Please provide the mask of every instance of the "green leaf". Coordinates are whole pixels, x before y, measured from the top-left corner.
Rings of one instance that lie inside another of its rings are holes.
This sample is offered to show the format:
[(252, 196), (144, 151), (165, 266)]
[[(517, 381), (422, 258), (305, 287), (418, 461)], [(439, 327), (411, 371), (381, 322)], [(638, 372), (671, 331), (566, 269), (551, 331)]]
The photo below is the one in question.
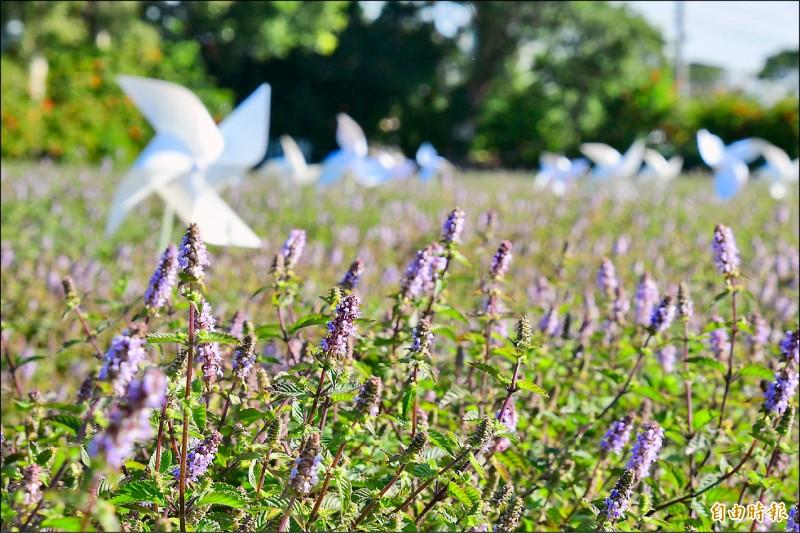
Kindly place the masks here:
[(205, 404), (201, 402), (201, 403), (196, 404), (191, 407), (192, 414), (192, 418), (195, 424), (201, 432), (205, 429), (207, 417), (207, 414)]
[(282, 338), (282, 332), (279, 324), (268, 324), (257, 327), (254, 332), (258, 339), (263, 340), (274, 338)]
[(197, 342), (201, 344), (206, 343), (214, 343), (232, 345), (237, 345), (241, 344), (241, 340), (234, 336), (224, 332), (216, 331), (211, 332), (203, 330), (197, 331)]
[(327, 316), (320, 314), (312, 314), (301, 318), (291, 326), (289, 332), (294, 333), (299, 330), (308, 327), (316, 325), (322, 325), (327, 323), (329, 319)]
[(742, 377), (757, 377), (761, 379), (768, 380), (774, 380), (774, 372), (768, 368), (764, 366), (756, 364), (751, 364), (746, 366), (739, 371), (739, 375)]
[(112, 503), (120, 505), (139, 502), (152, 502), (161, 505), (165, 505), (165, 498), (161, 491), (154, 481), (147, 480), (139, 480), (121, 486), (110, 499)]
[[(482, 479), (486, 478), (485, 472), (483, 468), (480, 464), (475, 457), (473, 453), (468, 453), (468, 459), (474, 470), (478, 476)], [(480, 493), (477, 498), (480, 499)]]
[(15, 364), (16, 369), (18, 369), (24, 365), (32, 362), (40, 360), (45, 359), (45, 356), (41, 355), (32, 355), (17, 361)]
[(693, 413), (693, 428), (696, 432), (698, 430), (708, 423), (714, 416), (709, 409), (703, 409)]
[(453, 260), (469, 268), (472, 266), (469, 260), (457, 250), (451, 248), (450, 252), (452, 255)]
[(436, 471), (430, 467), (427, 463), (416, 463), (410, 471), (415, 477), (423, 479), (427, 479), (435, 475)]
[(77, 435), (82, 425), (82, 421), (79, 417), (72, 415), (63, 414), (59, 414), (49, 418), (55, 423), (70, 430), (73, 434)]
[(447, 436), (435, 430), (429, 430), (428, 434), (430, 441), (440, 448), (448, 452), (451, 456), (455, 456), (455, 451), (459, 445), (454, 442)]
[(443, 304), (438, 304), (433, 306), (433, 310), (437, 315), (445, 316), (463, 323), (468, 323), (469, 320), (463, 313), (451, 306)]
[(47, 528), (51, 528), (57, 531), (76, 532), (82, 531), (82, 519), (78, 517), (60, 517), (56, 518), (51, 518), (47, 519), (41, 523), (41, 527)]
[(238, 509), (244, 507), (248, 502), (242, 498), (240, 493), (232, 486), (219, 483), (215, 483), (212, 489), (199, 498), (196, 505), (219, 505)]
[(185, 344), (188, 336), (182, 332), (175, 332), (173, 333), (152, 333), (147, 335), (146, 339), (149, 344), (161, 344), (172, 343)]
[(414, 400), (416, 396), (416, 387), (410, 387), (404, 394), (403, 398), (402, 409), (402, 417), (407, 420), (413, 408)]
[(702, 357), (698, 356), (696, 357), (691, 357), (687, 359), (687, 363), (697, 365), (706, 368), (710, 368), (718, 371), (722, 373), (726, 371), (725, 365), (721, 362), (715, 359), (707, 357)]
[(519, 389), (548, 397), (550, 396), (544, 389), (535, 383), (525, 380), (520, 380), (516, 383)]
[(284, 380), (273, 383), (271, 388), (274, 393), (278, 395), (297, 397), (307, 397), (308, 395), (307, 391), (299, 385), (289, 380)]
[(448, 492), (456, 498), (460, 503), (466, 507), (472, 507), (472, 502), (465, 490), (456, 484), (451, 482), (448, 486)]

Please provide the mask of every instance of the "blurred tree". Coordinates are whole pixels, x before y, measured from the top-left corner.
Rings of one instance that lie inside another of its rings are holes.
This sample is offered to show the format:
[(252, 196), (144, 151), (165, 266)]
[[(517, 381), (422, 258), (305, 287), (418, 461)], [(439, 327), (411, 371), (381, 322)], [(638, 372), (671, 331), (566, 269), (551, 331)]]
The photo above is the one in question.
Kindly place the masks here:
[(724, 68), (714, 65), (694, 62), (689, 64), (689, 73), (690, 83), (693, 85), (699, 85), (708, 87), (714, 85), (722, 79), (725, 73)]
[(768, 57), (764, 65), (758, 75), (759, 79), (781, 79), (793, 73), (797, 73), (800, 68), (800, 50), (796, 49), (784, 50)]

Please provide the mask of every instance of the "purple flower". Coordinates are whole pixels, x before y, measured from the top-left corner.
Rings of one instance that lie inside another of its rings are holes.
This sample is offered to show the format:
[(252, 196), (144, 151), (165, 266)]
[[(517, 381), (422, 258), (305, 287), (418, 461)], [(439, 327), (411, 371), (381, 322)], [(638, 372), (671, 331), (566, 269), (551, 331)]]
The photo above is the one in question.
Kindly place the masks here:
[(641, 277), (636, 289), (634, 300), (634, 311), (636, 324), (648, 327), (654, 307), (658, 304), (659, 298), (659, 290), (654, 280), (646, 271)]
[(355, 289), (359, 282), (364, 271), (364, 264), (361, 259), (357, 259), (352, 262), (348, 270), (342, 279), (339, 284), (340, 288), (351, 291)]
[(432, 256), (430, 246), (418, 251), (414, 260), (411, 261), (406, 268), (404, 277), (401, 283), (401, 294), (405, 299), (416, 298), (422, 295), (428, 282), (431, 270)]
[(663, 369), (666, 373), (670, 373), (674, 371), (677, 357), (677, 349), (672, 345), (664, 345), (656, 354), (656, 356)]
[(791, 331), (786, 331), (786, 332), (779, 345), (781, 354), (785, 361), (793, 361), (796, 366), (800, 361), (800, 330)]
[(372, 376), (364, 382), (358, 394), (354, 400), (354, 410), (358, 413), (360, 417), (375, 416), (379, 413), (381, 396), (383, 387), (380, 377)]
[[(510, 432), (515, 432), (517, 428), (519, 417), (515, 406), (515, 402), (513, 396), (503, 409), (498, 411), (496, 415), (497, 420), (505, 426)], [(494, 452), (502, 452), (508, 449), (511, 443), (509, 439), (505, 437), (495, 438)]]
[(776, 378), (774, 382), (770, 384), (766, 392), (765, 397), (764, 409), (767, 413), (778, 416), (782, 415), (788, 406), (790, 401), (794, 397), (798, 384), (798, 374), (796, 369), (790, 367), (776, 373)]
[(348, 294), (342, 298), (336, 308), (335, 317), (327, 323), (328, 333), (321, 343), (321, 347), (327, 356), (339, 360), (345, 359), (348, 354), (348, 338), (355, 332), (354, 324), (354, 320), (359, 317), (360, 298), (355, 294)]
[(735, 240), (733, 233), (729, 227), (720, 224), (715, 226), (712, 247), (715, 263), (718, 270), (726, 277), (732, 277), (738, 275), (738, 271), (740, 264), (739, 252)]
[(233, 372), (236, 377), (243, 382), (247, 379), (255, 363), (255, 335), (248, 333), (237, 348), (233, 362)]
[(411, 350), (412, 352), (420, 354), (428, 354), (433, 340), (433, 334), (430, 328), (430, 320), (426, 318), (422, 318), (417, 324), (413, 332), (413, 338)]
[(465, 217), (465, 213), (457, 207), (450, 212), (443, 225), (442, 230), (442, 240), (445, 244), (456, 243), (460, 242), (460, 236), (463, 228)]
[(789, 532), (800, 533), (800, 502), (798, 502), (789, 510), (786, 526), (786, 531)]
[(600, 444), (601, 453), (604, 456), (610, 452), (620, 455), (623, 449), (628, 442), (633, 425), (633, 418), (629, 415), (621, 419), (614, 421), (602, 438)]
[(292, 270), (297, 263), (303, 251), (306, 241), (306, 234), (304, 230), (298, 229), (293, 229), (284, 244), (281, 253), (283, 257), (283, 261), (284, 265), (287, 270)]
[(672, 298), (669, 296), (665, 296), (659, 305), (653, 309), (650, 320), (650, 330), (653, 334), (665, 331), (671, 324), (675, 315), (675, 307), (672, 303)]
[(151, 278), (145, 294), (145, 304), (148, 309), (156, 311), (163, 307), (170, 295), (172, 289), (177, 279), (178, 260), (177, 257), (177, 248), (171, 243), (163, 253), (156, 269)]
[(243, 333), (243, 328), (245, 320), (245, 315), (243, 311), (237, 310), (231, 319), (228, 329), (228, 333), (238, 338), (241, 338)]
[(768, 323), (758, 314), (754, 314), (751, 319), (752, 327), (752, 333), (749, 337), (749, 343), (755, 353), (760, 353), (763, 347), (768, 343), (771, 331)]
[(512, 243), (507, 240), (503, 240), (500, 244), (493, 258), (490, 273), (491, 279), (496, 280), (502, 278), (507, 273), (512, 257)]
[(554, 307), (550, 307), (550, 308), (541, 319), (539, 323), (539, 329), (544, 335), (552, 337), (556, 335), (558, 332), (560, 322), (557, 309)]
[(726, 328), (722, 327), (711, 331), (709, 335), (709, 347), (715, 358), (720, 359), (727, 355), (730, 348), (728, 333)]
[(158, 370), (151, 368), (146, 372), (141, 380), (135, 380), (130, 382), (127, 388), (125, 399), (114, 405), (110, 410), (108, 416), (109, 424), (105, 431), (96, 435), (89, 446), (88, 452), (91, 457), (101, 456), (111, 468), (120, 468), (123, 462), (131, 456), (136, 443), (152, 437), (152, 429), (150, 423), (150, 415), (151, 409), (161, 406), (164, 400), (166, 389), (166, 377)]
[(644, 424), (641, 431), (638, 436), (632, 452), (632, 456), (625, 469), (632, 470), (634, 475), (637, 480), (642, 479), (648, 476), (651, 467), (657, 458), (663, 442), (663, 430), (655, 421), (649, 421)]
[[(203, 343), (198, 346), (196, 361), (202, 364), (203, 380), (207, 383), (214, 383), (218, 377), (222, 376), (222, 356), (217, 343)], [(196, 331), (200, 331), (211, 332), (215, 331), (216, 321), (212, 313), (211, 305), (206, 301), (202, 300), (199, 311), (195, 313), (195, 327)]]
[(612, 522), (624, 516), (624, 513), (627, 509), (632, 490), (634, 479), (634, 473), (630, 470), (625, 470), (608, 497), (604, 500), (606, 518)]
[(145, 342), (137, 333), (126, 330), (122, 334), (115, 337), (105, 355), (104, 363), (99, 373), (99, 379), (112, 382), (114, 393), (118, 396), (122, 396), (138, 370), (139, 366), (146, 359), (146, 352), (144, 348)]
[(185, 275), (194, 280), (201, 280), (204, 275), (203, 267), (209, 265), (209, 257), (204, 243), (200, 234), (199, 228), (196, 223), (191, 223), (187, 229), (185, 234), (181, 242), (178, 259), (178, 264)]
[[(207, 470), (212, 465), (222, 439), (222, 435), (214, 429), (211, 434), (200, 442), (196, 447), (188, 452), (186, 463), (186, 481), (190, 483), (198, 480)], [(175, 479), (179, 479), (180, 475), (180, 466), (176, 466), (172, 468), (172, 473)]]
[(612, 318), (616, 324), (625, 324), (625, 315), (629, 312), (630, 306), (629, 300), (626, 296), (624, 288), (621, 286), (617, 286), (614, 291), (615, 298), (612, 307)]
[(313, 433), (308, 436), (298, 456), (295, 460), (295, 464), (290, 473), (289, 483), (292, 489), (300, 495), (304, 495), (309, 493), (318, 480), (318, 470), (322, 459), (320, 453), (320, 438), (319, 433)]
[(614, 265), (609, 258), (604, 258), (601, 263), (597, 277), (597, 283), (599, 288), (609, 299), (614, 297), (618, 284)]

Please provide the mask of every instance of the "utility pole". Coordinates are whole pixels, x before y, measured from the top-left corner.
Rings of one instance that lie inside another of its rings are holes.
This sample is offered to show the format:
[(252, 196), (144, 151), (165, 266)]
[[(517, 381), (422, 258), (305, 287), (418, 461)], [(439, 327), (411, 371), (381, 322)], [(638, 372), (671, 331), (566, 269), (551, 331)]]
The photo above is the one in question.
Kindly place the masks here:
[(675, 25), (676, 29), (675, 46), (674, 72), (675, 88), (679, 97), (686, 97), (689, 93), (689, 82), (688, 71), (684, 56), (684, 48), (686, 36), (685, 29), (685, 4), (684, 0), (675, 0)]

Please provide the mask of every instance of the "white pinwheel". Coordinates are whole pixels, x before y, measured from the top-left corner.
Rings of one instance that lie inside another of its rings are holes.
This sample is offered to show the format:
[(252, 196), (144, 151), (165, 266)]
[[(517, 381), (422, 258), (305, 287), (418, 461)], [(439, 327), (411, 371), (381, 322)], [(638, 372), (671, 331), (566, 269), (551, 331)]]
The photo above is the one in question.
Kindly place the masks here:
[(592, 174), (596, 180), (625, 180), (631, 178), (637, 174), (642, 164), (645, 147), (644, 141), (636, 140), (624, 155), (607, 144), (599, 143), (582, 143), (579, 150), (595, 164)]
[(564, 194), (568, 185), (585, 175), (589, 169), (589, 164), (587, 160), (583, 158), (572, 160), (562, 155), (545, 152), (540, 156), (540, 168), (534, 179), (533, 183), (535, 188), (541, 190), (548, 189), (555, 194), (560, 196)]
[(651, 149), (646, 149), (644, 153), (645, 167), (639, 177), (646, 180), (653, 180), (661, 182), (667, 182), (677, 178), (681, 171), (683, 166), (683, 158), (680, 156), (674, 156), (668, 160), (660, 153)]
[(767, 144), (766, 141), (756, 138), (749, 138), (738, 141), (726, 146), (720, 138), (705, 129), (700, 129), (697, 134), (697, 142), (700, 155), (703, 160), (714, 172), (714, 188), (718, 197), (723, 200), (727, 200), (735, 196), (746, 183), (749, 176), (749, 169), (747, 164), (758, 158)]
[(392, 178), (391, 173), (376, 159), (368, 156), (368, 143), (362, 128), (351, 117), (344, 113), (338, 113), (337, 118), (337, 128), (336, 137), (339, 149), (329, 154), (322, 162), (322, 171), (318, 183), (323, 186), (331, 185), (347, 175), (354, 177), (360, 184), (368, 186), (378, 185)]
[(313, 183), (319, 178), (321, 171), (321, 165), (317, 164), (308, 164), (304, 155), (298, 143), (289, 135), (282, 135), (279, 139), (283, 155), (269, 160), (259, 169), (259, 173), (269, 176), (274, 176), (292, 183), (299, 185), (307, 185)]
[(223, 121), (218, 128), (197, 95), (182, 86), (161, 80), (122, 75), (117, 79), (125, 94), (132, 100), (155, 130), (156, 135), (138, 158), (117, 188), (106, 225), (106, 235), (113, 235), (133, 207), (154, 192), (166, 203), (163, 239), (168, 232), (174, 211), (186, 223), (197, 222), (206, 243), (223, 246), (260, 247), (261, 241), (216, 192), (221, 188), (239, 178), (262, 159), (266, 150), (268, 134), (270, 86), (263, 83)]
[(772, 197), (778, 199), (785, 197), (789, 185), (798, 181), (800, 175), (800, 171), (798, 159), (792, 160), (784, 150), (770, 143), (766, 143), (762, 148), (762, 155), (767, 163), (757, 171), (758, 175), (770, 181), (769, 191)]

